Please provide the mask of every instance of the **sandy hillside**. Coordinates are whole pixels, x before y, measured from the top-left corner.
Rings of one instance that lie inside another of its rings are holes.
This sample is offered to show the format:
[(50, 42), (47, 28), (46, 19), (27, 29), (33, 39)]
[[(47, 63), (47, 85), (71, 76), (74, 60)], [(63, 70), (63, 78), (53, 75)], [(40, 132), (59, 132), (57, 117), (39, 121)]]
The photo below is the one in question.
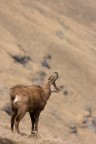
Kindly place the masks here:
[[(89, 143), (96, 144), (96, 0), (79, 0), (81, 1), (73, 0), (15, 0), (0, 0), (0, 143), (19, 144), (29, 144), (33, 143), (40, 144), (91, 144)], [(56, 70), (59, 74), (59, 78), (56, 84), (61, 88), (61, 92), (58, 94), (52, 94), (45, 108), (40, 117), (39, 126), (40, 139), (29, 138), (31, 124), (30, 119), (28, 113), (21, 122), (20, 127), (21, 131), (27, 135), (23, 136), (18, 134), (14, 134), (10, 132), (10, 116), (6, 113), (4, 109), (10, 109), (9, 104), (10, 100), (9, 95), (9, 90), (13, 85), (20, 84), (30, 85), (35, 84), (39, 84), (41, 85), (45, 83), (49, 75)]]

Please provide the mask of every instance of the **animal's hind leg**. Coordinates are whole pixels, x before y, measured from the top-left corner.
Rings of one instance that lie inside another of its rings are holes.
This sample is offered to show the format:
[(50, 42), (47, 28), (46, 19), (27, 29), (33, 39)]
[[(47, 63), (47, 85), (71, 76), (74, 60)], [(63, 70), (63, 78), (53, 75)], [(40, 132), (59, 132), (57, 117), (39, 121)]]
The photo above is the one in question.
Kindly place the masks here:
[(20, 121), (24, 116), (26, 112), (24, 109), (23, 110), (19, 110), (16, 116), (15, 121), (15, 128), (17, 133), (20, 133), (19, 129), (19, 125)]
[(12, 110), (11, 117), (11, 131), (15, 130), (14, 129), (14, 123), (17, 112), (18, 111)]

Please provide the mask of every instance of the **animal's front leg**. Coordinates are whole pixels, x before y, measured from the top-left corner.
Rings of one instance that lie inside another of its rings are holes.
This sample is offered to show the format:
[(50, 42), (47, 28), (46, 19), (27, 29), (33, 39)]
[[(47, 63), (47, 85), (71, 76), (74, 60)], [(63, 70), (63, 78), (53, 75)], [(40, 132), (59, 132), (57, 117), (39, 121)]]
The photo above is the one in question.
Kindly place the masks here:
[(30, 113), (31, 122), (32, 124), (31, 135), (28, 137), (40, 137), (38, 133), (38, 122), (40, 113), (34, 112), (35, 113)]
[(32, 122), (31, 134), (34, 134), (35, 132), (35, 122), (34, 113), (31, 113), (30, 111), (31, 124)]
[(38, 124), (40, 112), (36, 112), (38, 113), (35, 113), (35, 130), (36, 136), (40, 137), (38, 131)]

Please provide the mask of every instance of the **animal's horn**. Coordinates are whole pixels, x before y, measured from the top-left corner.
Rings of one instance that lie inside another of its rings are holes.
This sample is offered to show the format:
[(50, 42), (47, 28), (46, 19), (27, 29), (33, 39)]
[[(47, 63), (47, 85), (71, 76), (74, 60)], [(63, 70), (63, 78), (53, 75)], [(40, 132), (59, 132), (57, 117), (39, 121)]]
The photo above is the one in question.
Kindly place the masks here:
[(58, 73), (56, 72), (53, 73), (58, 77)]
[(57, 72), (53, 72), (55, 73), (49, 77), (48, 80), (52, 82), (55, 82), (58, 77), (58, 73)]
[(56, 81), (58, 77), (58, 73), (56, 72), (54, 72), (55, 76), (54, 74), (54, 81)]

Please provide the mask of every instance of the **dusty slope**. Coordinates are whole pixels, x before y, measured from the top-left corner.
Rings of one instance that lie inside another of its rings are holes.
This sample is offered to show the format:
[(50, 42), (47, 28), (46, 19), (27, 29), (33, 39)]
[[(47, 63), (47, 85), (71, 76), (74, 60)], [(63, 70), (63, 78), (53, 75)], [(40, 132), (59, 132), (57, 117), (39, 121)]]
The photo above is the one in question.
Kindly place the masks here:
[[(85, 0), (83, 3), (83, 0), (77, 2), (76, 0), (67, 0), (67, 2), (62, 0), (52, 0), (54, 1), (38, 0), (34, 1), (28, 0), (13, 0), (15, 1), (0, 0), (0, 96), (0, 109), (9, 101), (9, 88), (14, 85), (19, 83), (29, 85), (34, 83), (33, 78), (38, 76), (38, 72), (42, 71), (47, 74), (44, 80), (46, 80), (48, 75), (54, 71), (58, 71), (60, 78), (58, 81), (58, 85), (64, 85), (64, 90), (58, 95), (52, 95), (45, 109), (40, 118), (39, 130), (41, 134), (42, 139), (39, 141), (35, 141), (38, 143), (59, 143), (63, 143), (67, 142), (74, 143), (82, 143), (86, 144), (91, 143), (91, 139), (93, 139), (93, 144), (94, 144), (96, 140), (96, 136), (93, 130), (87, 128), (87, 129), (78, 128), (78, 136), (69, 133), (69, 125), (72, 123), (79, 123), (82, 117), (85, 112), (85, 107), (92, 107), (93, 116), (96, 116), (96, 97), (95, 99), (96, 91), (96, 77), (95, 79), (96, 71), (96, 47), (96, 39), (95, 41), (96, 34), (95, 29), (96, 31), (96, 4), (95, 0)], [(14, 135), (9, 132), (10, 124), (10, 117), (6, 113), (1, 110), (0, 125), (0, 136), (10, 138), (11, 136), (14, 140), (31, 143), (32, 140), (28, 139), (26, 136), (22, 138), (18, 135)], [(28, 62), (24, 67), (21, 63), (16, 63), (12, 57), (12, 56), (17, 55), (24, 56), (22, 55), (30, 56), (32, 60)], [(23, 131), (29, 135), (30, 133), (30, 121), (28, 115), (26, 116), (21, 124), (21, 131)], [(52, 59), (49, 60), (50, 69), (43, 67), (41, 63), (48, 54), (52, 56)], [(67, 95), (62, 94), (67, 91)]]

